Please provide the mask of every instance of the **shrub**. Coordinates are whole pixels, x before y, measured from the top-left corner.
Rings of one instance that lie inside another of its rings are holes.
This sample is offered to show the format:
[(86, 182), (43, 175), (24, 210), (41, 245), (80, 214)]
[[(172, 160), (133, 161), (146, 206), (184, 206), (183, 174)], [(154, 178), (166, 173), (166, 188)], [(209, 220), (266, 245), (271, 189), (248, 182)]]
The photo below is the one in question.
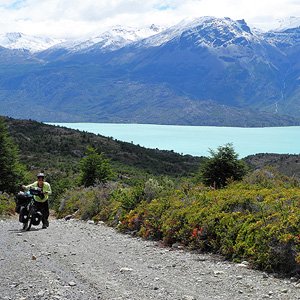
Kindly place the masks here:
[(195, 178), (201, 181), (207, 185), (212, 186), (219, 188), (226, 186), (229, 180), (241, 180), (247, 171), (247, 167), (244, 161), (238, 159), (238, 154), (235, 152), (232, 144), (229, 143), (217, 148), (218, 151), (209, 150), (211, 157), (205, 160), (203, 164), (200, 166), (199, 171)]
[(96, 222), (103, 221), (109, 222), (114, 225), (118, 225), (121, 210), (120, 203), (116, 201), (112, 195), (120, 188), (119, 184), (114, 182), (107, 182), (106, 184), (100, 183), (96, 184), (95, 186), (86, 188), (82, 187), (77, 187), (67, 191), (66, 192), (61, 200), (61, 205), (57, 214), (57, 218), (62, 218), (66, 216), (75, 213), (73, 212), (79, 210), (75, 217), (84, 220), (92, 219)]
[(12, 193), (16, 193), (22, 184), (24, 180), (25, 176), (25, 171), (24, 167), (20, 164), (18, 154), (19, 154), (19, 150), (12, 140), (8, 136), (8, 132), (2, 117), (0, 115), (0, 177), (0, 191), (5, 192)]
[(111, 179), (114, 175), (111, 169), (109, 164), (109, 160), (103, 158), (104, 153), (98, 154), (95, 149), (91, 147), (87, 147), (87, 151), (86, 156), (82, 159), (80, 167), (81, 175), (80, 179), (80, 183), (86, 187), (94, 185), (98, 181), (104, 183)]
[(15, 206), (15, 203), (14, 198), (10, 195), (4, 192), (0, 192), (0, 215), (3, 216), (8, 216), (13, 215), (15, 214), (14, 210)]

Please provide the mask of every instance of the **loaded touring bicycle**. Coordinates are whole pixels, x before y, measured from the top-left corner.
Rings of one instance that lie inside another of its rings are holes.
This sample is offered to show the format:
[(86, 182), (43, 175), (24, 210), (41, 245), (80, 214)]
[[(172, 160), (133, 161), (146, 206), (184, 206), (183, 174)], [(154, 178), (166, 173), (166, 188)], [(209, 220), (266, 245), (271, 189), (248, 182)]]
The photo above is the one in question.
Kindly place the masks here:
[(19, 221), (24, 224), (23, 225), (23, 230), (29, 231), (30, 230), (32, 225), (37, 226), (39, 225), (42, 219), (42, 213), (38, 210), (34, 199), (34, 195), (36, 195), (41, 196), (43, 193), (41, 188), (35, 187), (30, 187), (29, 191), (27, 192), (19, 192), (17, 196), (16, 205), (15, 211), (19, 214)]

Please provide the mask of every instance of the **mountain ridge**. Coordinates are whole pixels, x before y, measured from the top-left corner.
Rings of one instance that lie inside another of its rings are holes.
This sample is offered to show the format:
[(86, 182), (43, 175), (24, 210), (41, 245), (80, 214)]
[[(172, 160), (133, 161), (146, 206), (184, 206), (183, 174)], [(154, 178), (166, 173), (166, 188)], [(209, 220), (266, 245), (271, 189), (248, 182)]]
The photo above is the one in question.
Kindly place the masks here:
[[(203, 22), (203, 20), (209, 20), (230, 21), (231, 19), (227, 17), (221, 18), (216, 18), (212, 16), (202, 16), (204, 17), (192, 18), (187, 18), (175, 25), (166, 28), (153, 24), (149, 26), (139, 27), (134, 27), (118, 25), (102, 28), (86, 34), (80, 37), (71, 39), (53, 38), (45, 36), (33, 36), (18, 32), (9, 32), (0, 34), (0, 46), (5, 47), (9, 49), (30, 51), (34, 52), (38, 52), (46, 50), (52, 47), (57, 47), (68, 48), (71, 44), (79, 45), (86, 41), (90, 40), (91, 44), (96, 44), (91, 40), (96, 39), (103, 34), (111, 34), (113, 38), (112, 32), (123, 31), (131, 36), (131, 41), (134, 42), (153, 36), (163, 31), (167, 31), (173, 28), (178, 28), (178, 31), (182, 31), (186, 28), (190, 27), (192, 23)], [(267, 35), (270, 33), (279, 32), (283, 32), (290, 29), (300, 27), (300, 17), (290, 17), (277, 20), (278, 26), (273, 29), (269, 29), (267, 32), (252, 26), (249, 26), (244, 19), (235, 21), (241, 24), (249, 33), (254, 32), (260, 35)], [(35, 49), (30, 44), (30, 38), (35, 45), (42, 44)]]
[[(149, 29), (147, 35), (116, 27), (99, 35), (95, 34), (95, 40), (82, 39), (80, 43), (60, 43), (41, 51), (36, 52), (12, 50), (6, 48), (0, 49), (0, 64), (7, 69), (0, 71), (0, 114), (18, 118), (23, 117), (44, 121), (66, 122), (71, 121), (111, 122), (194, 125), (239, 126), (291, 126), (300, 124), (300, 104), (298, 100), (300, 89), (297, 84), (300, 73), (299, 63), (297, 59), (299, 53), (300, 27), (286, 29), (280, 31), (254, 32), (243, 19), (235, 21), (228, 18), (203, 17), (192, 20), (186, 20), (167, 29), (159, 28), (154, 25)], [(23, 111), (14, 108), (23, 107)]]

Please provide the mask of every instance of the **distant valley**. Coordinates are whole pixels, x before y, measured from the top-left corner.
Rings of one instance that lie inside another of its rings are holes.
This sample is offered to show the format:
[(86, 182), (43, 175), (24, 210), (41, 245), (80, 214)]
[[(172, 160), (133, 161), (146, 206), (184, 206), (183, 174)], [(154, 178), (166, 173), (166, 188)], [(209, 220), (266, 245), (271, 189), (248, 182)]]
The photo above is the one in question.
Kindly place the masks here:
[(148, 28), (135, 29), (118, 26), (75, 41), (68, 41), (26, 36), (20, 33), (0, 34), (0, 115), (46, 122), (87, 122), (132, 123), (222, 126), (254, 127), (259, 126), (287, 126), (300, 125), (300, 19), (294, 18), (290, 25), (266, 33), (249, 27), (244, 20), (233, 20), (226, 18), (203, 17), (193, 20), (186, 20), (170, 28), (160, 28), (154, 25)]

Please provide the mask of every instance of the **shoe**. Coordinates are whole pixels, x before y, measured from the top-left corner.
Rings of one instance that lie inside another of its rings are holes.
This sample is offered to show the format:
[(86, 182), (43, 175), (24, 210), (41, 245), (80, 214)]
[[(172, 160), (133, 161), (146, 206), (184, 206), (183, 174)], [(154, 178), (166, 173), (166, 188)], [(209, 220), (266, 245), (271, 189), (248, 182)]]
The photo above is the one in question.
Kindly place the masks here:
[(47, 229), (47, 228), (46, 224), (43, 224), (42, 229)]

